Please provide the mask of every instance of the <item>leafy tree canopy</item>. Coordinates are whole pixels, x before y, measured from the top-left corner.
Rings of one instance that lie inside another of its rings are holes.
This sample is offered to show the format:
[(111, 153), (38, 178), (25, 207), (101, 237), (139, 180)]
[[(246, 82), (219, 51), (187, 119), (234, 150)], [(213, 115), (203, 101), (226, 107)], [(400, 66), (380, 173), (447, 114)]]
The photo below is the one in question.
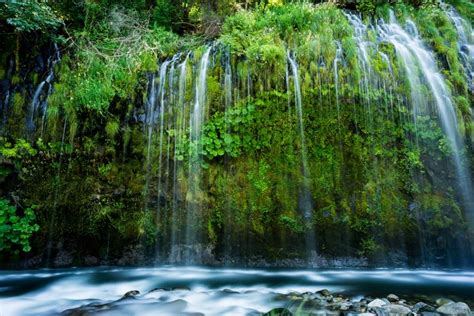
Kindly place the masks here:
[(61, 18), (53, 10), (47, 3), (40, 1), (33, 0), (31, 1), (22, 1), (12, 0), (0, 4), (0, 19), (13, 27), (18, 32), (22, 32), (43, 31), (58, 28), (63, 22)]

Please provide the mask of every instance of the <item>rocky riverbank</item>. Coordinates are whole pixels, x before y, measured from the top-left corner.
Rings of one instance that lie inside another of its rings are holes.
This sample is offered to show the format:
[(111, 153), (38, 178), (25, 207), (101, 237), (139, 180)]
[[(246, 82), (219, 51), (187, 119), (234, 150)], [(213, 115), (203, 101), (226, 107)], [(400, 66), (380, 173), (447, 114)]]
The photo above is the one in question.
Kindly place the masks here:
[[(424, 316), (461, 315), (473, 315), (468, 304), (464, 302), (457, 302), (447, 298), (439, 298), (434, 300), (426, 297), (426, 301), (421, 301), (417, 297), (401, 298), (395, 294), (390, 294), (385, 297), (378, 298), (368, 297), (348, 297), (338, 293), (332, 293), (326, 289), (315, 292), (292, 292), (285, 294), (272, 293), (270, 305), (281, 305), (268, 311), (254, 310), (242, 308), (238, 315), (289, 316), (315, 315), (322, 316), (369, 316), (420, 315)], [(129, 311), (145, 310), (139, 306), (153, 307), (153, 312), (161, 314), (198, 315), (216, 315), (223, 311), (203, 310), (193, 311), (189, 309), (190, 305), (186, 298), (191, 289), (184, 287), (177, 288), (157, 288), (143, 294), (136, 290), (128, 291), (118, 300), (111, 302), (95, 302), (76, 308), (66, 310), (61, 314), (75, 316), (79, 315), (102, 314), (112, 315), (116, 313), (125, 313)], [(237, 303), (243, 296), (247, 297), (253, 293), (260, 295), (257, 291), (249, 290), (243, 292), (227, 289), (205, 294), (216, 296), (220, 299), (226, 297), (233, 300)]]

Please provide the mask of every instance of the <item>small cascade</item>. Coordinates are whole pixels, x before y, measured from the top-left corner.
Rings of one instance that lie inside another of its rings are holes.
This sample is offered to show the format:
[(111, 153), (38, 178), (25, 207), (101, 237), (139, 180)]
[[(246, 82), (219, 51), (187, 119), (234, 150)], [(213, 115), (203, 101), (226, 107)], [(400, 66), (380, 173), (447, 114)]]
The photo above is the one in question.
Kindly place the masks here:
[[(300, 150), (302, 175), (303, 179), (302, 187), (300, 190), (299, 206), (303, 214), (304, 219), (307, 225), (306, 240), (307, 259), (310, 260), (316, 253), (315, 238), (315, 234), (313, 220), (313, 211), (310, 184), (311, 175), (308, 167), (306, 146), (303, 115), (301, 90), (300, 83), (300, 79), (298, 71), (298, 66), (293, 56), (292, 57), (290, 52), (287, 52), (287, 58), (290, 69), (290, 78), (292, 78), (293, 84), (294, 99), (298, 121), (298, 126), (300, 137), (301, 146)], [(286, 90), (290, 91), (289, 85)]]
[(464, 67), (468, 80), (470, 90), (474, 92), (474, 31), (470, 23), (466, 20), (461, 17), (454, 7), (443, 3), (442, 5), (448, 17), (451, 21), (455, 28), (457, 32), (458, 38), (458, 53)]
[(27, 129), (30, 133), (34, 132), (36, 128), (35, 120), (38, 113), (41, 113), (41, 136), (44, 130), (44, 126), (47, 114), (47, 102), (48, 98), (53, 91), (52, 83), (54, 79), (54, 67), (61, 59), (59, 50), (58, 46), (54, 43), (54, 53), (48, 59), (47, 67), (48, 71), (47, 77), (39, 83), (33, 95), (32, 101), (27, 113), (26, 121), (26, 125)]
[(186, 81), (188, 70), (188, 66), (189, 54), (187, 54), (183, 62), (178, 65), (179, 76), (178, 79), (178, 87), (177, 108), (175, 108), (175, 125), (174, 127), (176, 131), (174, 147), (173, 162), (173, 174), (172, 179), (173, 183), (172, 188), (173, 199), (172, 206), (171, 222), (170, 257), (170, 262), (174, 262), (179, 256), (176, 246), (181, 239), (179, 235), (178, 214), (180, 201), (182, 198), (179, 193), (178, 180), (178, 171), (182, 168), (181, 157), (184, 154), (181, 151), (183, 147), (183, 143), (186, 136), (187, 118), (186, 113), (188, 113), (186, 98), (185, 94), (186, 92)]
[[(231, 61), (231, 54), (229, 50), (225, 50), (223, 58), (224, 76), (223, 84), (224, 94), (224, 105), (225, 109), (224, 119), (226, 132), (230, 132), (229, 111), (232, 107), (233, 103), (233, 77)], [(223, 242), (224, 246), (224, 263), (227, 264), (228, 263), (228, 259), (232, 257), (232, 251), (233, 247), (231, 237), (233, 232), (232, 227), (232, 216), (230, 208), (230, 197), (227, 197), (225, 203), (225, 215), (224, 238)], [(227, 156), (224, 161), (225, 167), (228, 170), (230, 162)]]
[(358, 54), (357, 53), (361, 78), (358, 83), (360, 92), (364, 97), (365, 122), (368, 126), (372, 126), (372, 119), (373, 105), (371, 101), (370, 89), (376, 86), (376, 81), (371, 59), (375, 49), (375, 43), (369, 40), (369, 28), (365, 25), (360, 16), (353, 14), (345, 13), (347, 18), (354, 28), (354, 39), (356, 43)]
[(4, 87), (2, 87), (3, 92), (3, 96), (0, 100), (0, 116), (1, 114), (0, 128), (2, 128), (6, 125), (8, 118), (8, 113), (10, 105), (11, 100), (10, 95), (11, 97), (11, 81), (14, 69), (14, 67), (15, 63), (13, 58), (10, 58)]
[[(471, 221), (474, 223), (474, 193), (472, 189), (472, 179), (465, 161), (463, 154), (464, 142), (458, 130), (458, 122), (451, 95), (443, 77), (438, 68), (433, 53), (426, 49), (423, 42), (419, 36), (416, 26), (412, 21), (408, 20), (406, 30), (399, 24), (394, 15), (393, 11), (390, 11), (390, 20), (388, 24), (382, 21), (377, 25), (378, 34), (382, 40), (393, 45), (403, 65), (410, 83), (411, 91), (414, 121), (416, 122), (418, 115), (429, 113), (430, 109), (428, 105), (433, 104), (441, 126), (449, 141), (452, 153), (452, 157), (456, 172), (459, 189), (464, 200), (465, 206)], [(428, 87), (432, 96), (432, 100), (423, 94), (420, 88), (422, 84)]]
[[(189, 139), (190, 141), (190, 156), (188, 180), (188, 196), (186, 197), (187, 207), (186, 232), (186, 244), (189, 248), (193, 245), (198, 245), (200, 241), (199, 226), (199, 218), (201, 207), (201, 200), (199, 197), (201, 190), (201, 160), (199, 157), (202, 150), (201, 140), (202, 128), (207, 111), (207, 74), (210, 61), (210, 57), (212, 46), (210, 46), (205, 51), (201, 58), (195, 84), (194, 104), (191, 110), (190, 121), (189, 125), (190, 129)], [(194, 253), (193, 249), (188, 249), (185, 259), (186, 263), (192, 263), (199, 259), (194, 257)]]
[(168, 104), (167, 103), (166, 95), (167, 91), (167, 74), (168, 66), (174, 62), (174, 60), (166, 61), (161, 65), (159, 73), (159, 84), (158, 88), (159, 102), (159, 106), (158, 110), (159, 116), (159, 144), (158, 149), (159, 153), (158, 168), (158, 179), (157, 184), (158, 188), (157, 196), (158, 198), (157, 209), (158, 219), (161, 215), (160, 211), (160, 204), (161, 198), (163, 194), (162, 189), (162, 178), (164, 170), (163, 165), (163, 145), (164, 141), (165, 121), (165, 108)]
[(155, 74), (150, 74), (148, 81), (148, 97), (145, 106), (146, 110), (144, 115), (143, 120), (146, 130), (147, 147), (146, 154), (146, 161), (147, 171), (150, 167), (151, 141), (151, 139), (153, 128), (153, 124), (155, 120), (156, 95), (156, 78)]
[(225, 94), (224, 92), (225, 106), (226, 111), (227, 113), (227, 109), (231, 106), (233, 98), (232, 97), (233, 84), (232, 79), (232, 70), (230, 57), (230, 53), (226, 51), (224, 58), (224, 64), (225, 62), (224, 71), (225, 71), (224, 76), (224, 88)]
[(339, 73), (340, 65), (343, 61), (343, 51), (342, 46), (340, 42), (336, 42), (336, 52), (333, 64), (334, 72), (334, 78), (335, 92), (336, 102), (338, 121), (338, 129), (339, 131), (339, 126), (341, 123), (340, 113), (339, 94)]

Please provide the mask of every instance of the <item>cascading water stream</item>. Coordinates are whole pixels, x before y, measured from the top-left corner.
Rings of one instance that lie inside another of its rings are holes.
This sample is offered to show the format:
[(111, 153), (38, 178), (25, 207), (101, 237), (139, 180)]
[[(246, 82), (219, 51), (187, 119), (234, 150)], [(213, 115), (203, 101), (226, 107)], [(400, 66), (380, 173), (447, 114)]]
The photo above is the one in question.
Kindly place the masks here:
[(149, 173), (150, 166), (151, 144), (153, 127), (155, 106), (156, 106), (156, 78), (155, 74), (151, 74), (148, 83), (148, 98), (146, 103), (146, 107), (144, 120), (144, 124), (146, 127), (147, 149), (146, 156), (146, 165), (147, 173)]
[(159, 109), (159, 148), (158, 146), (159, 154), (158, 166), (157, 197), (158, 201), (157, 206), (157, 215), (160, 219), (161, 215), (161, 198), (163, 193), (162, 190), (162, 177), (164, 169), (163, 166), (163, 143), (165, 127), (165, 122), (164, 118), (165, 112), (165, 108), (168, 104), (167, 103), (166, 95), (167, 73), (168, 66), (174, 62), (173, 60), (163, 62), (160, 68), (159, 82), (159, 86), (158, 95), (160, 96)]
[(407, 26), (408, 31), (401, 27), (395, 17), (393, 11), (390, 11), (390, 22), (386, 24), (383, 20), (378, 24), (377, 28), (380, 39), (393, 45), (403, 65), (408, 77), (410, 83), (414, 116), (419, 114), (428, 112), (429, 110), (426, 106), (430, 101), (422, 94), (422, 90), (418, 88), (421, 83), (426, 83), (433, 97), (433, 102), (442, 128), (448, 139), (452, 152), (452, 156), (456, 172), (459, 189), (463, 198), (468, 218), (471, 224), (474, 224), (474, 193), (472, 189), (472, 180), (468, 169), (465, 165), (463, 154), (464, 143), (458, 129), (458, 123), (450, 91), (447, 87), (444, 79), (437, 67), (435, 58), (431, 52), (425, 48), (423, 42), (420, 38), (415, 24), (408, 19)]
[(339, 93), (339, 64), (342, 63), (343, 59), (343, 52), (341, 43), (337, 42), (336, 43), (336, 53), (333, 64), (334, 72), (335, 95), (336, 99), (336, 103), (338, 122), (338, 131), (340, 131), (339, 126), (341, 122), (340, 114)]
[(11, 97), (10, 99), (11, 93), (10, 91), (11, 87), (11, 81), (14, 69), (14, 67), (15, 63), (13, 58), (10, 58), (7, 72), (6, 77), (7, 84), (5, 88), (4, 89), (4, 96), (0, 101), (0, 113), (1, 117), (0, 126), (2, 128), (6, 125), (8, 118), (8, 113), (10, 105)]
[[(207, 75), (212, 47), (211, 45), (206, 50), (201, 58), (198, 74), (196, 80), (195, 87), (194, 104), (191, 113), (189, 127), (190, 125), (190, 156), (188, 182), (187, 211), (186, 236), (186, 245), (189, 247), (200, 243), (198, 227), (200, 206), (201, 200), (198, 195), (201, 189), (201, 161), (199, 157), (202, 149), (200, 144), (202, 132), (202, 126), (207, 110), (206, 101), (207, 103)], [(200, 259), (195, 257), (193, 250), (190, 247), (185, 255), (185, 259), (188, 264)]]
[[(224, 78), (223, 82), (224, 96), (224, 115), (225, 129), (227, 133), (230, 132), (229, 111), (233, 104), (233, 77), (231, 61), (231, 55), (230, 51), (226, 50), (224, 54), (223, 60), (224, 66)], [(232, 216), (230, 208), (230, 197), (226, 197), (225, 216), (225, 221), (224, 232), (225, 236), (223, 242), (225, 246), (224, 261), (227, 265), (228, 258), (232, 257), (233, 246), (232, 244), (231, 237), (233, 232), (232, 227)], [(224, 161), (225, 167), (227, 170), (229, 167), (229, 160), (227, 156)]]
[[(312, 222), (313, 218), (313, 211), (310, 187), (310, 183), (311, 175), (308, 166), (304, 126), (300, 80), (298, 70), (298, 66), (295, 60), (288, 51), (287, 58), (291, 72), (291, 76), (293, 80), (295, 104), (299, 130), (301, 146), (300, 150), (301, 156), (301, 165), (303, 182), (300, 194), (300, 206), (307, 226), (306, 239), (307, 259), (310, 260), (316, 255), (315, 236), (314, 226)], [(289, 85), (287, 89), (289, 92)]]
[(178, 194), (178, 171), (180, 166), (182, 165), (178, 156), (182, 155), (183, 141), (186, 131), (186, 113), (188, 112), (186, 98), (186, 91), (187, 67), (189, 56), (189, 52), (182, 63), (178, 67), (179, 71), (178, 86), (178, 93), (177, 106), (175, 109), (175, 125), (176, 131), (174, 149), (173, 172), (173, 197), (172, 214), (171, 241), (170, 262), (180, 261), (178, 257), (179, 254), (176, 246), (179, 240), (178, 231), (179, 226), (177, 222), (178, 216), (178, 205), (180, 197)]
[(232, 102), (232, 70), (230, 57), (230, 53), (226, 52), (225, 56), (224, 83), (224, 88), (225, 94), (224, 92), (225, 106), (226, 112), (227, 114), (227, 109), (231, 106)]
[(458, 38), (458, 53), (463, 64), (468, 80), (470, 90), (473, 91), (474, 87), (474, 31), (470, 23), (466, 20), (461, 17), (454, 7), (443, 3), (442, 5), (448, 17), (451, 21), (455, 28), (457, 32)]
[(371, 60), (371, 56), (375, 48), (375, 44), (369, 40), (368, 31), (369, 33), (369, 28), (365, 25), (360, 16), (354, 14), (344, 13), (354, 29), (354, 38), (357, 47), (359, 67), (362, 73), (362, 78), (359, 82), (359, 88), (364, 98), (364, 104), (366, 116), (366, 122), (368, 126), (372, 126), (372, 103), (370, 99), (370, 89), (375, 85), (374, 72)]
[[(42, 81), (37, 87), (34, 92), (31, 104), (27, 113), (26, 122), (27, 129), (30, 133), (36, 130), (35, 121), (36, 113), (40, 110), (42, 111), (41, 122), (41, 134), (43, 134), (44, 125), (46, 117), (47, 109), (47, 99), (52, 92), (52, 82), (54, 79), (54, 67), (60, 60), (60, 54), (58, 46), (54, 43), (54, 51), (53, 55), (48, 58), (48, 74), (45, 80)], [(47, 86), (48, 88), (44, 94), (44, 87)], [(43, 95), (43, 99), (41, 98)]]

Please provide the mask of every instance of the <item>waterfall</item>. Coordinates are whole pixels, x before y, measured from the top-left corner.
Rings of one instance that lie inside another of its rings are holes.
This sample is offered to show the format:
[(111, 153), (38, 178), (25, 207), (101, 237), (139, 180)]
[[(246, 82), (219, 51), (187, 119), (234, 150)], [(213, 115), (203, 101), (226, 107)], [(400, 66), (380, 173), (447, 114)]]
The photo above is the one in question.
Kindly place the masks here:
[(146, 158), (147, 172), (149, 171), (150, 165), (151, 141), (153, 127), (155, 106), (156, 104), (156, 85), (155, 81), (156, 79), (155, 74), (151, 74), (148, 83), (148, 96), (147, 101), (145, 107), (146, 107), (144, 120), (144, 124), (146, 127), (147, 150), (146, 154)]
[[(302, 188), (300, 188), (300, 207), (303, 213), (303, 216), (307, 226), (306, 240), (307, 258), (310, 261), (315, 254), (316, 245), (315, 247), (315, 239), (314, 224), (312, 223), (313, 217), (313, 211), (310, 184), (311, 175), (308, 167), (306, 146), (302, 105), (302, 99), (299, 74), (298, 71), (298, 66), (295, 60), (291, 55), (290, 52), (287, 52), (287, 59), (291, 72), (291, 76), (293, 80), (295, 104), (299, 130), (301, 146), (300, 151), (303, 182)], [(289, 79), (287, 79), (287, 83), (289, 83)], [(289, 92), (289, 85), (287, 89)]]
[(0, 98), (0, 113), (1, 117), (0, 126), (2, 128), (6, 125), (8, 118), (8, 112), (10, 104), (11, 98), (10, 99), (11, 93), (10, 91), (11, 87), (11, 81), (14, 69), (14, 64), (15, 66), (14, 59), (10, 57), (9, 64), (6, 76), (6, 81), (7, 83), (3, 90), (4, 94), (5, 94), (3, 98)]
[(232, 100), (232, 70), (231, 66), (230, 53), (227, 51), (224, 58), (225, 59), (225, 63), (224, 84), (224, 88), (225, 94), (224, 92), (225, 106), (226, 111), (227, 113), (227, 109), (231, 106)]
[(457, 47), (458, 45), (458, 53), (463, 64), (468, 80), (470, 90), (473, 91), (474, 89), (474, 32), (470, 23), (466, 20), (461, 17), (454, 7), (443, 3), (444, 9), (448, 17), (451, 21), (455, 28), (458, 36)]
[[(34, 132), (36, 128), (35, 123), (35, 119), (37, 111), (42, 111), (41, 122), (41, 135), (43, 134), (44, 126), (47, 113), (47, 99), (53, 91), (52, 86), (52, 82), (54, 79), (54, 67), (60, 60), (60, 54), (58, 46), (54, 43), (54, 51), (53, 55), (49, 57), (47, 65), (48, 69), (48, 73), (46, 79), (40, 82), (34, 92), (31, 104), (27, 113), (26, 122), (26, 127), (29, 132)], [(48, 88), (44, 94), (44, 87), (47, 86)]]
[[(223, 84), (224, 94), (224, 117), (225, 129), (228, 134), (231, 128), (228, 115), (229, 111), (232, 107), (233, 103), (233, 77), (231, 61), (231, 52), (226, 48), (223, 58), (224, 76)], [(232, 216), (230, 208), (230, 197), (226, 197), (225, 203), (224, 238), (223, 242), (224, 246), (224, 264), (227, 264), (229, 259), (232, 255), (233, 246), (231, 238), (233, 232), (232, 221)], [(225, 169), (229, 169), (230, 164), (229, 157), (224, 158)]]
[(375, 44), (369, 40), (368, 32), (369, 30), (362, 20), (361, 17), (353, 14), (345, 13), (346, 16), (354, 29), (354, 39), (356, 43), (358, 53), (357, 55), (362, 78), (359, 82), (359, 88), (360, 92), (364, 97), (364, 104), (366, 116), (366, 123), (370, 128), (372, 124), (372, 103), (370, 99), (370, 89), (376, 85), (376, 82), (374, 76), (374, 72), (372, 64), (371, 57), (375, 48)]
[(177, 259), (179, 254), (176, 248), (179, 239), (178, 211), (180, 197), (178, 193), (178, 170), (181, 165), (179, 156), (183, 154), (181, 153), (183, 142), (183, 137), (186, 132), (186, 114), (188, 111), (186, 107), (187, 103), (185, 99), (187, 73), (189, 54), (187, 54), (184, 61), (178, 66), (179, 71), (177, 107), (175, 109), (175, 123), (174, 127), (176, 131), (174, 147), (173, 172), (173, 202), (172, 206), (171, 241), (170, 261), (173, 262), (178, 261)]
[(159, 79), (159, 87), (158, 94), (160, 95), (159, 110), (159, 144), (158, 148), (159, 152), (158, 169), (158, 178), (157, 185), (158, 183), (157, 202), (157, 214), (159, 219), (161, 215), (160, 211), (160, 203), (162, 195), (162, 185), (163, 163), (163, 142), (165, 127), (165, 120), (164, 116), (165, 112), (165, 108), (167, 105), (165, 97), (166, 96), (167, 70), (169, 65), (175, 61), (171, 61), (166, 61), (161, 65)]
[(334, 81), (335, 87), (336, 105), (337, 110), (338, 126), (338, 132), (340, 129), (341, 120), (340, 115), (339, 92), (339, 64), (342, 63), (343, 59), (343, 52), (341, 43), (337, 42), (336, 43), (336, 53), (333, 64), (334, 72)]
[[(383, 10), (378, 10), (371, 19), (333, 7), (307, 5), (301, 12), (296, 5), (269, 10), (270, 22), (257, 10), (252, 13), (252, 32), (241, 38), (239, 20), (227, 22), (219, 39), (202, 47), (199, 40), (156, 48), (162, 39), (150, 42), (146, 35), (135, 38), (145, 51), (123, 54), (98, 45), (98, 54), (73, 54), (63, 71), (76, 70), (84, 73), (64, 76), (64, 82), (53, 87), (59, 73), (54, 70), (61, 58), (58, 47), (53, 44), (43, 58), (25, 52), (27, 45), (11, 54), (10, 64), (2, 73), (0, 104), (2, 142), (6, 153), (25, 162), (25, 167), (16, 172), (16, 161), (8, 157), (7, 170), (0, 175), (4, 181), (26, 184), (21, 199), (45, 201), (42, 206), (49, 207), (50, 196), (58, 213), (68, 206), (67, 191), (55, 187), (54, 196), (29, 189), (35, 172), (57, 167), (55, 159), (60, 152), (60, 168), (70, 161), (70, 177), (52, 181), (45, 176), (44, 183), (79, 182), (83, 174), (97, 185), (87, 186), (75, 207), (86, 215), (86, 203), (92, 204), (91, 224), (109, 229), (111, 257), (117, 252), (120, 233), (124, 240), (140, 239), (146, 257), (154, 251), (158, 263), (206, 264), (209, 252), (224, 263), (236, 253), (253, 261), (260, 251), (273, 258), (293, 257), (324, 260), (323, 255), (375, 256), (407, 245), (406, 257), (414, 254), (441, 261), (444, 249), (467, 240), (459, 231), (472, 233), (474, 225), (474, 189), (468, 161), (472, 160), (462, 133), (472, 132), (472, 122), (467, 117), (472, 108), (474, 65), (474, 36), (469, 18), (463, 18), (452, 5), (443, 5), (446, 16), (436, 7), (430, 16), (393, 4), (394, 8), (421, 21), (437, 16), (433, 24), (419, 29), (413, 20), (397, 19), (389, 9), (384, 20), (376, 20)], [(313, 18), (318, 24), (289, 23), (295, 13)], [(432, 236), (447, 230), (445, 248)], [(157, 54), (160, 58), (150, 71), (150, 59)], [(23, 138), (31, 140), (31, 147), (21, 147)], [(46, 134), (44, 142), (33, 141)], [(18, 194), (9, 189), (4, 194)], [(100, 81), (108, 73), (111, 77)]]
[[(202, 132), (202, 126), (207, 110), (206, 102), (207, 100), (207, 74), (209, 65), (212, 46), (209, 46), (206, 50), (201, 58), (199, 69), (196, 80), (195, 85), (194, 104), (191, 113), (189, 127), (190, 125), (190, 133), (189, 137), (190, 143), (190, 156), (188, 182), (187, 211), (186, 234), (186, 244), (188, 247), (199, 244), (200, 241), (198, 223), (199, 224), (200, 203), (202, 202), (199, 196), (201, 188), (201, 161), (199, 157), (202, 150), (202, 145), (200, 144)], [(188, 249), (185, 260), (189, 263), (199, 259), (194, 257), (193, 249)]]
[(464, 142), (458, 130), (458, 124), (455, 109), (453, 103), (451, 94), (442, 75), (438, 69), (434, 55), (424, 45), (413, 22), (409, 20), (407, 22), (407, 31), (402, 27), (395, 18), (393, 11), (390, 11), (390, 19), (389, 23), (381, 21), (377, 27), (378, 33), (382, 41), (393, 44), (403, 66), (407, 74), (411, 89), (412, 101), (415, 122), (418, 114), (427, 112), (429, 110), (426, 106), (430, 102), (423, 94), (419, 86), (425, 82), (433, 97), (433, 102), (442, 128), (448, 139), (452, 152), (452, 156), (455, 167), (459, 189), (464, 200), (465, 207), (468, 211), (468, 217), (474, 224), (474, 194), (472, 188), (472, 180), (468, 168), (465, 164), (463, 153)]

